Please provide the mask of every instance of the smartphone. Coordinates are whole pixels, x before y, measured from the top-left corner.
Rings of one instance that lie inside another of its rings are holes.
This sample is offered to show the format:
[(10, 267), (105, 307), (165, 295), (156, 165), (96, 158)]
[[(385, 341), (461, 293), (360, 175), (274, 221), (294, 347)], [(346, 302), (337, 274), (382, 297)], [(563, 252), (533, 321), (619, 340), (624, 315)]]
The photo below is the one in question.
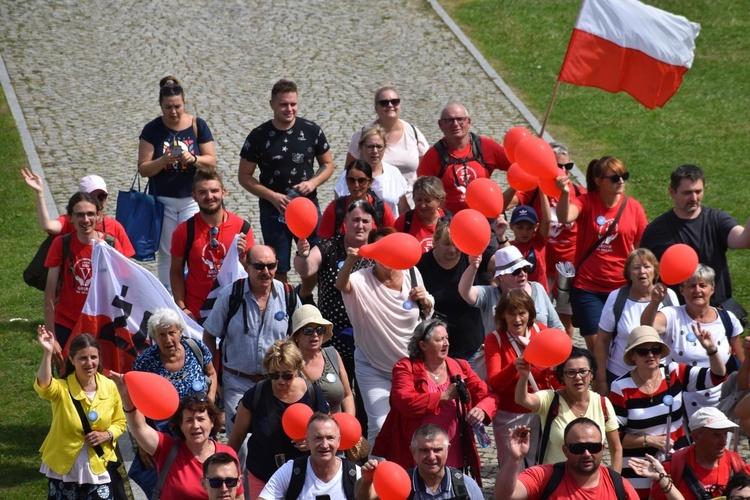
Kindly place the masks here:
[(331, 500), (331, 499), (330, 495), (326, 495), (328, 494), (324, 495), (318, 495), (314, 498), (317, 500)]
[(177, 146), (173, 146), (170, 150), (170, 155), (179, 157), (180, 156), (181, 156), (182, 151), (182, 147), (179, 145), (175, 145)]

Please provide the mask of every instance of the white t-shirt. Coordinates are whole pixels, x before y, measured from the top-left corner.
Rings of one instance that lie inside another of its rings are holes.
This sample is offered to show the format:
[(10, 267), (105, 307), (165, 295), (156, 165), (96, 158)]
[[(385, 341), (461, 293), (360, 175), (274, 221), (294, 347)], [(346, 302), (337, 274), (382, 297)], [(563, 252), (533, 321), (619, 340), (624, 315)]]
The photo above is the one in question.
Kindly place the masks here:
[[(374, 177), (371, 189), (381, 199), (390, 206), (395, 218), (399, 217), (398, 206), (399, 199), (407, 192), (407, 184), (404, 178), (396, 167), (383, 161), (382, 163), (383, 171), (381, 175)], [(349, 191), (345, 180), (346, 170), (340, 176), (334, 188), (335, 193), (337, 197), (348, 195)]]
[[(618, 288), (610, 293), (604, 306), (598, 326), (603, 332), (614, 333), (614, 340), (609, 347), (606, 368), (619, 377), (633, 369), (624, 363), (623, 358), (629, 333), (636, 327), (641, 325), (641, 314), (649, 304), (649, 300), (637, 301), (628, 297), (625, 303), (616, 330), (614, 323), (614, 306), (619, 290)], [(672, 304), (679, 304), (678, 298), (672, 289), (666, 289)], [(663, 306), (659, 304), (659, 311)]]
[[(710, 363), (705, 351), (695, 337), (691, 327), (696, 322), (688, 316), (684, 305), (664, 308), (661, 312), (666, 316), (667, 327), (664, 337), (664, 341), (670, 348), (669, 360), (690, 366), (709, 367)], [(728, 361), (730, 354), (729, 337), (734, 337), (742, 333), (742, 326), (732, 313), (728, 312), (732, 325), (732, 332), (727, 333), (717, 312), (717, 319), (710, 323), (701, 323), (701, 327), (711, 333), (723, 363)], [(695, 392), (686, 392), (682, 395), (688, 418), (699, 408), (718, 405), (722, 383), (712, 388)]]
[[(342, 481), (344, 466), (339, 458), (339, 469), (335, 476), (328, 482), (326, 483), (319, 479), (314, 473), (308, 456), (308, 460), (303, 488), (298, 498), (304, 500), (315, 500), (316, 497), (322, 495), (329, 495), (331, 500), (346, 500)], [(291, 481), (294, 460), (290, 460), (280, 467), (267, 482), (259, 497), (266, 500), (284, 500)], [(356, 477), (358, 480), (361, 476), (360, 466), (356, 466)]]
[[(407, 197), (411, 207), (413, 205), (412, 196), (412, 186), (416, 178), (416, 172), (421, 158), (430, 147), (425, 138), (419, 129), (403, 120), (399, 120), (403, 128), (403, 132), (402, 136), (398, 142), (393, 144), (389, 143), (382, 160), (394, 166), (400, 171), (408, 186)], [(362, 129), (358, 129), (352, 136), (348, 151), (355, 159), (359, 159), (359, 153), (358, 144), (361, 137)], [(367, 125), (373, 125), (375, 121)]]

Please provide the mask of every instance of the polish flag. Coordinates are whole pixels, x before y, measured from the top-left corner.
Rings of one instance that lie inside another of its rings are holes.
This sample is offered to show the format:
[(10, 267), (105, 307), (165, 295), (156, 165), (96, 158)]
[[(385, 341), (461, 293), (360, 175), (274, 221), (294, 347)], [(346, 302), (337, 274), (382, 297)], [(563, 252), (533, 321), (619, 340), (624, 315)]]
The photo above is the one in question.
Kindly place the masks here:
[(663, 106), (679, 88), (684, 74), (691, 66), (694, 58), (695, 41), (700, 31), (700, 25), (689, 20), (634, 0), (584, 0), (558, 79), (571, 84), (596, 87), (613, 93), (625, 91), (649, 109)]

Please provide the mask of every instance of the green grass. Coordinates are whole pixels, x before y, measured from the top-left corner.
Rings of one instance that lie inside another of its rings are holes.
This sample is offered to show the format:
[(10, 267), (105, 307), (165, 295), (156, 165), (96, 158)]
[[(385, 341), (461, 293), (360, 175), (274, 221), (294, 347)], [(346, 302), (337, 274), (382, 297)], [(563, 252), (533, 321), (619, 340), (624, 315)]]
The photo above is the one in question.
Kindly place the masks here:
[[(0, 393), (0, 497), (4, 499), (43, 498), (46, 490), (46, 479), (39, 473), (40, 459), (38, 449), (47, 433), (51, 416), (49, 404), (39, 399), (33, 390), (32, 385), (41, 355), (41, 349), (36, 341), (36, 325), (43, 322), (43, 293), (27, 286), (22, 280), (22, 273), (44, 237), (38, 228), (35, 213), (35, 194), (25, 185), (19, 170), (27, 166), (26, 156), (12, 116), (7, 106), (4, 94), (0, 88), (0, 175), (4, 180), (0, 185), (0, 252), (2, 256), (2, 271), (0, 275), (0, 348), (0, 378), (3, 389)], [(21, 317), (26, 321), (10, 321)]]
[[(669, 172), (683, 163), (695, 163), (705, 169), (707, 181), (704, 203), (727, 211), (743, 225), (750, 214), (750, 192), (746, 188), (745, 166), (750, 139), (750, 123), (746, 116), (750, 101), (747, 84), (750, 80), (750, 39), (746, 35), (750, 26), (745, 0), (646, 0), (650, 4), (702, 24), (693, 68), (685, 74), (682, 86), (664, 108), (650, 111), (625, 93), (612, 94), (598, 89), (561, 84), (548, 126), (551, 136), (568, 144), (578, 165), (584, 169), (590, 159), (607, 155), (620, 157), (632, 172), (627, 192), (642, 203), (650, 219), (671, 208), (671, 200), (667, 194)], [(497, 71), (541, 122), (546, 111), (581, 2), (577, 0), (443, 0), (443, 5)], [(750, 305), (750, 252), (733, 250), (729, 255), (735, 295), (746, 307)]]

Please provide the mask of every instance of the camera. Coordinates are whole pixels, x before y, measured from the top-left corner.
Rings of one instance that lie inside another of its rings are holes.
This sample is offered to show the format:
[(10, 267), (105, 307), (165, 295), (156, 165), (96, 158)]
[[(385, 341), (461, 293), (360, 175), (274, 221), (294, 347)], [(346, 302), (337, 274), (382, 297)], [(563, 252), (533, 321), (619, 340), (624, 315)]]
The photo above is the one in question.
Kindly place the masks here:
[(469, 404), (470, 400), (470, 394), (464, 380), (462, 380), (461, 375), (455, 375), (451, 377), (451, 382), (455, 383), (457, 391), (459, 395), (459, 400), (464, 404)]

